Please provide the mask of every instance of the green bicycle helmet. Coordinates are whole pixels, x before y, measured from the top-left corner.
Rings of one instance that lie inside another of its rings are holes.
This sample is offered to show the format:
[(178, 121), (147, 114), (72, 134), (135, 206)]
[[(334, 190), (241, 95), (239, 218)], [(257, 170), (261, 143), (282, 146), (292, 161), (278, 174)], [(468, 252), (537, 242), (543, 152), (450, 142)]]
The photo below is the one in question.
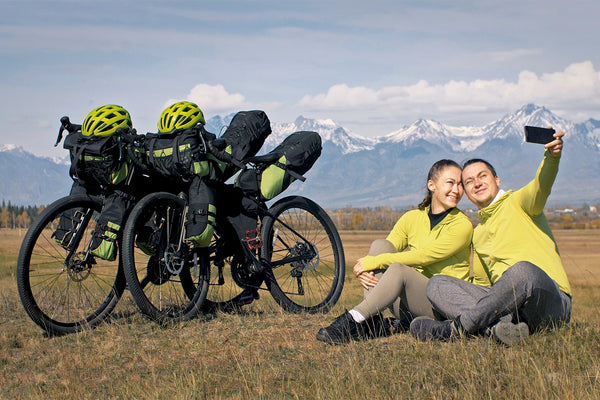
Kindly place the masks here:
[(186, 101), (180, 101), (166, 108), (161, 115), (158, 124), (159, 132), (164, 133), (187, 129), (192, 127), (199, 123), (205, 125), (205, 120), (201, 109), (194, 103)]
[(132, 124), (130, 114), (122, 106), (111, 104), (98, 107), (89, 112), (85, 118), (82, 127), (82, 134), (85, 136), (96, 136), (107, 137), (113, 135), (118, 128), (132, 128)]

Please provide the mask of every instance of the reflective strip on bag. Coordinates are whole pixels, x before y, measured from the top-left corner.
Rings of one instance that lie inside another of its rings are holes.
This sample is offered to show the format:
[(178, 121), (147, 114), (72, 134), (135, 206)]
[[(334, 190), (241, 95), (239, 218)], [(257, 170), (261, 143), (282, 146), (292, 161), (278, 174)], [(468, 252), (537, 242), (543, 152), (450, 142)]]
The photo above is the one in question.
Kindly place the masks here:
[(208, 218), (209, 224), (214, 225), (216, 220), (216, 214), (217, 210), (215, 205), (211, 204), (209, 204), (208, 207)]
[(80, 155), (80, 160), (87, 161), (104, 161), (108, 158), (107, 157), (97, 156), (86, 155), (82, 155), (81, 157)]
[[(153, 150), (152, 153), (153, 157), (161, 157), (172, 156), (173, 154), (173, 147), (165, 147), (167, 148)], [(179, 153), (180, 152), (187, 150), (191, 148), (191, 144), (187, 143), (189, 144), (185, 144), (178, 146)], [(149, 151), (148, 154), (150, 153)]]

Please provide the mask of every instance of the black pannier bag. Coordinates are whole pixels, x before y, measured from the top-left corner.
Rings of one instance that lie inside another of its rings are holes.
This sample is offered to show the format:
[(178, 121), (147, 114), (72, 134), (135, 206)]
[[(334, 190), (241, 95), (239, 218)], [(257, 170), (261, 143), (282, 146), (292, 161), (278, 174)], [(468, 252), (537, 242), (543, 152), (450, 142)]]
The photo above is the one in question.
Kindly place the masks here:
[(114, 261), (117, 256), (117, 240), (119, 232), (124, 224), (126, 217), (136, 202), (133, 196), (118, 190), (116, 190), (107, 196), (106, 196), (102, 210), (92, 234), (92, 239), (90, 249), (92, 254), (102, 259), (110, 261)]
[(70, 152), (71, 165), (69, 173), (72, 178), (91, 190), (99, 188), (108, 188), (117, 186), (124, 182), (128, 175), (130, 167), (120, 135), (116, 134), (107, 137), (97, 136), (83, 136), (80, 130), (68, 134), (65, 139), (63, 147)]
[(146, 161), (150, 166), (152, 173), (164, 178), (175, 179), (180, 182), (190, 182), (195, 176), (206, 177), (213, 179), (218, 178), (212, 161), (207, 156), (206, 144), (205, 140), (213, 140), (215, 136), (205, 130), (199, 125), (177, 133), (148, 133), (145, 138), (144, 145), (146, 156)]
[(185, 226), (186, 230), (185, 238), (189, 240), (199, 247), (204, 248), (209, 246), (214, 232), (215, 226), (216, 214), (215, 197), (216, 193), (215, 188), (200, 177), (195, 177), (191, 183), (188, 192), (188, 209)]
[(275, 161), (263, 169), (249, 169), (241, 172), (236, 179), (235, 184), (247, 193), (257, 196), (263, 201), (269, 201), (288, 188), (291, 183), (297, 179), (305, 180), (303, 176), (314, 164), (321, 154), (322, 146), (321, 138), (317, 132), (309, 131), (300, 131), (291, 134), (278, 146), (264, 157), (271, 155)]
[[(80, 224), (83, 218), (83, 209), (74, 209), (61, 213), (58, 225), (52, 236), (56, 242), (65, 248), (69, 250), (73, 236)], [(89, 190), (79, 182), (76, 179), (73, 183), (69, 195), (71, 196), (76, 195), (97, 194)]]
[[(225, 151), (230, 154), (235, 159), (241, 161), (248, 157), (256, 155), (264, 143), (266, 139), (272, 132), (269, 119), (264, 111), (258, 110), (242, 111), (235, 114), (226, 130), (221, 137), (227, 144)], [(223, 179), (227, 180), (237, 172), (238, 168), (230, 164), (223, 167)]]

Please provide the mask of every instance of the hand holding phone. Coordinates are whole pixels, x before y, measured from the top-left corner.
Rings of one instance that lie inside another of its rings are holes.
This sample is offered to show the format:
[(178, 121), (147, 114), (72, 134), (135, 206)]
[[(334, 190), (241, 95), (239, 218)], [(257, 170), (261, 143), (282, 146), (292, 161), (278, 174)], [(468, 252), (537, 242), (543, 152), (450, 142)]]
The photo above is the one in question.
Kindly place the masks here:
[(553, 135), (557, 132), (553, 129), (537, 127), (529, 126), (525, 126), (525, 136), (526, 142), (533, 143), (546, 144), (551, 142), (556, 139)]

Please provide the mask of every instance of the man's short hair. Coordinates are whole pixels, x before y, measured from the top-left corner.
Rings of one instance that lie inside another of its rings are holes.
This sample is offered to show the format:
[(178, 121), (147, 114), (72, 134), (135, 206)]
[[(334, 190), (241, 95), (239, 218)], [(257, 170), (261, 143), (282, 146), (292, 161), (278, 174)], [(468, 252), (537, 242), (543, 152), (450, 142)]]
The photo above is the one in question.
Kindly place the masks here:
[(490, 163), (485, 160), (476, 158), (468, 160), (463, 164), (463, 169), (472, 164), (477, 163), (484, 163), (490, 170), (494, 177), (497, 177), (497, 174), (494, 168)]

